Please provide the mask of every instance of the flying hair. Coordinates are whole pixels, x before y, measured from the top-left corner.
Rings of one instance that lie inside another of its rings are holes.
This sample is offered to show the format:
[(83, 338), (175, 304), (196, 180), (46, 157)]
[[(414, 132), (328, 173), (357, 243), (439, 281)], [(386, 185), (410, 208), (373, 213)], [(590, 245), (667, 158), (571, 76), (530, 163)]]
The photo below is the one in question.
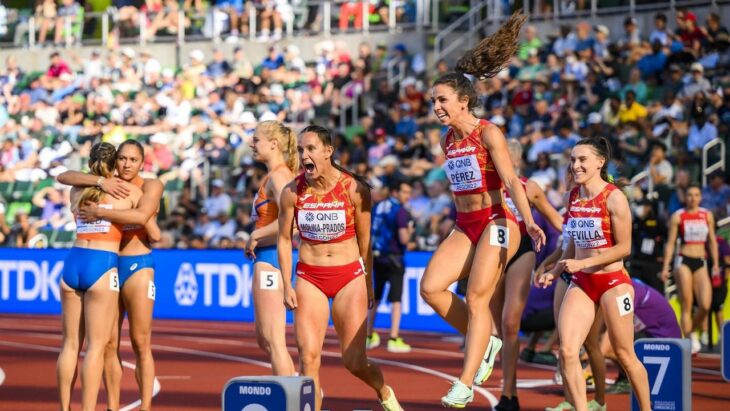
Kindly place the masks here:
[(519, 46), (517, 40), (521, 29), (527, 17), (518, 10), (496, 32), (483, 39), (472, 49), (466, 52), (457, 62), (455, 69), (458, 72), (472, 75), (480, 79), (493, 77), (506, 67), (513, 55), (517, 53)]

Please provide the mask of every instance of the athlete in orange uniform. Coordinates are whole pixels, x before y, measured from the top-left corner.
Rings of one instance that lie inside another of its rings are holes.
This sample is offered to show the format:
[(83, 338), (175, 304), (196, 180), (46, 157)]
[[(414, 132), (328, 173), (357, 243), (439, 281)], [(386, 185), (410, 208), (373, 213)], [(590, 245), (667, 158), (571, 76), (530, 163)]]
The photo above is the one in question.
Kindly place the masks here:
[[(142, 146), (136, 140), (127, 140), (118, 146), (116, 164), (117, 178), (110, 178), (103, 180), (98, 184), (104, 192), (123, 198), (127, 195), (123, 188), (130, 183), (142, 190), (143, 194), (135, 208), (124, 210), (112, 210), (99, 207), (93, 202), (80, 205), (79, 217), (87, 220), (104, 219), (124, 224), (118, 263), (121, 291), (121, 309), (118, 323), (113, 332), (105, 354), (105, 383), (108, 391), (107, 402), (108, 409), (118, 409), (122, 374), (121, 359), (119, 355), (119, 340), (125, 312), (128, 316), (130, 327), (130, 338), (136, 359), (135, 376), (139, 387), (141, 403), (140, 410), (147, 410), (151, 409), (155, 372), (151, 343), (152, 316), (156, 292), (154, 281), (154, 262), (151, 252), (151, 242), (158, 241), (160, 236), (160, 230), (156, 222), (156, 215), (163, 192), (163, 185), (158, 179), (143, 179), (139, 174), (144, 161)], [(94, 176), (76, 172), (67, 172), (59, 176), (59, 181), (76, 186), (94, 185)]]
[[(685, 338), (691, 338), (692, 353), (700, 352), (701, 344), (694, 331), (700, 329), (706, 320), (712, 299), (712, 286), (707, 272), (706, 253), (708, 248), (712, 259), (712, 276), (720, 277), (719, 255), (715, 232), (715, 221), (712, 212), (699, 206), (702, 199), (700, 187), (693, 185), (686, 190), (686, 208), (676, 211), (671, 218), (668, 237), (665, 249), (662, 276), (663, 282), (668, 279), (675, 245), (678, 235), (682, 243), (679, 254), (675, 260), (674, 279), (677, 284), (681, 308), (681, 319), (680, 324)], [(694, 296), (696, 296), (697, 307), (693, 317), (692, 313)]]
[(246, 254), (254, 260), (253, 297), (257, 340), (260, 347), (268, 354), (274, 375), (290, 376), (295, 374), (294, 366), (286, 345), (286, 309), (283, 303), (284, 297), (283, 283), (278, 261), (276, 244), (279, 228), (278, 222), (279, 200), (282, 188), (293, 179), (294, 173), (298, 172), (299, 164), (296, 149), (296, 135), (291, 129), (275, 121), (266, 121), (258, 124), (251, 145), (255, 160), (265, 163), (269, 172), (261, 183), (253, 204), (252, 216), (255, 223), (255, 229), (252, 233), (246, 246)]
[[(368, 361), (365, 349), (367, 312), (373, 301), (372, 280), (372, 252), (370, 239), (371, 203), (369, 188), (367, 184), (334, 163), (332, 139), (328, 129), (313, 125), (305, 128), (298, 136), (298, 153), (305, 171), (281, 191), (279, 218), (278, 257), (284, 280), (284, 300), (287, 307), (295, 311), (294, 323), (303, 375), (312, 377), (315, 382), (316, 409), (321, 410), (319, 370), (323, 345), (329, 318), (329, 299), (332, 298), (331, 315), (340, 343), (343, 361), (348, 371), (374, 389), (385, 411), (402, 411), (392, 389), (385, 384), (383, 375), (378, 366)], [(291, 284), (292, 252), (292, 232), (295, 223), (302, 239), (296, 271), (296, 292)]]
[[(472, 111), (478, 104), (475, 88), (465, 74), (470, 74), (478, 78), (495, 76), (505, 66), (517, 47), (516, 40), (525, 16), (514, 15), (498, 32), (483, 40), (457, 62), (457, 72), (444, 75), (435, 82), (432, 91), (433, 110), (442, 124), (450, 128), (440, 142), (447, 158), (444, 168), (454, 194), (457, 213), (455, 230), (441, 244), (429, 262), (420, 285), (421, 296), (444, 319), (466, 337), (464, 366), (461, 375), (441, 401), (444, 406), (461, 408), (473, 400), (472, 383), (479, 385), (489, 377), (497, 350), (488, 343), (492, 328), (489, 304), (498, 282), (508, 262), (517, 251), (520, 241), (519, 229), (514, 216), (503, 204), (502, 191), (503, 183), (524, 218), (528, 234), (532, 237), (538, 250), (545, 241), (544, 233), (533, 221), (527, 197), (510, 161), (505, 137), (497, 126), (475, 117)], [(469, 275), (466, 302), (448, 289), (452, 283)]]
[(559, 316), (560, 358), (566, 387), (572, 398), (575, 409), (579, 411), (587, 411), (586, 384), (579, 357), (579, 351), (591, 329), (599, 306), (602, 311), (612, 345), (615, 349), (619, 360), (630, 379), (641, 410), (646, 411), (650, 409), (647, 371), (636, 356), (633, 347), (633, 305), (634, 291), (629, 278), (623, 266), (623, 258), (629, 255), (631, 247), (631, 212), (625, 195), (608, 181), (607, 168), (610, 157), (610, 149), (607, 139), (582, 139), (573, 149), (571, 157), (572, 171), (577, 187), (571, 191), (567, 211), (569, 215), (567, 225), (571, 235), (571, 240), (560, 262), (551, 271), (536, 278), (536, 285), (547, 287), (563, 271), (573, 274), (572, 284), (565, 295)]
[[(99, 188), (72, 189), (71, 196), (77, 227), (77, 239), (65, 261), (61, 285), (63, 339), (61, 351), (58, 358), (57, 373), (60, 408), (69, 411), (72, 392), (76, 376), (76, 368), (79, 354), (85, 338), (87, 344), (86, 353), (81, 372), (82, 384), (82, 410), (95, 410), (99, 386), (102, 378), (104, 349), (109, 340), (114, 321), (118, 314), (118, 303), (120, 284), (117, 269), (117, 255), (122, 237), (122, 225), (104, 219), (88, 220), (78, 216), (78, 205), (90, 200), (99, 204), (99, 208), (121, 210), (136, 206), (141, 196), (141, 190), (126, 183), (129, 194), (125, 199), (117, 199), (104, 194)], [(92, 147), (89, 162), (91, 173), (98, 179), (111, 177), (114, 169), (116, 152), (113, 146), (107, 143), (98, 143)]]

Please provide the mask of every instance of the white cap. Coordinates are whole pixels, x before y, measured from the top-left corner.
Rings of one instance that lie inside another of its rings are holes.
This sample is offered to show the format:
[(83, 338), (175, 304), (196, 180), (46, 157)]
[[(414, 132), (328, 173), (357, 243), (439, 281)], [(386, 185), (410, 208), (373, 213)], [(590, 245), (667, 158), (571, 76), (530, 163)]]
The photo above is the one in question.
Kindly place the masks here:
[(701, 63), (697, 62), (694, 63), (693, 62), (690, 68), (690, 71), (699, 71), (700, 73), (704, 73), (704, 68)]
[(163, 77), (173, 77), (175, 73), (173, 69), (169, 68), (164, 68), (161, 73)]
[(203, 51), (199, 49), (194, 49), (196, 50), (191, 51), (189, 55), (189, 56), (192, 60), (196, 60), (201, 62), (205, 59), (205, 55)]
[(277, 97), (283, 97), (285, 93), (284, 90), (283, 86), (281, 84), (275, 83), (270, 86), (270, 92), (272, 96)]
[(600, 113), (596, 112), (593, 112), (588, 115), (587, 122), (590, 124), (598, 124), (602, 122), (602, 117)]
[(151, 136), (150, 141), (152, 143), (157, 143), (165, 145), (167, 145), (169, 140), (167, 134), (166, 134), (162, 132), (157, 132)]
[(278, 116), (271, 111), (267, 111), (261, 115), (259, 119), (259, 121), (263, 122), (264, 121), (274, 121), (278, 120)]
[(254, 124), (257, 122), (255, 117), (253, 113), (249, 111), (245, 111), (247, 112), (243, 112), (238, 122), (241, 124)]
[(211, 184), (212, 187), (222, 188), (225, 186), (223, 180), (219, 179), (214, 179)]
[(133, 59), (134, 58), (136, 54), (134, 50), (130, 48), (127, 47), (122, 49), (121, 52), (122, 55), (131, 59)]
[(381, 167), (385, 167), (391, 165), (397, 167), (399, 166), (399, 162), (398, 158), (394, 155), (386, 155), (379, 161), (378, 165)]
[(407, 77), (401, 82), (401, 86), (404, 87), (411, 86), (415, 86), (416, 84), (417, 83), (415, 78), (413, 77)]

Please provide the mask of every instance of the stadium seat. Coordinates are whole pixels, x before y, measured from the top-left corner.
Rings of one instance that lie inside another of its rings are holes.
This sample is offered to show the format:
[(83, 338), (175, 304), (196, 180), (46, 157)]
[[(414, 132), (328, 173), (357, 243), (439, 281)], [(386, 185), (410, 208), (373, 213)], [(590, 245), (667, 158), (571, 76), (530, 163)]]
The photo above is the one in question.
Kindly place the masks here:
[(12, 192), (13, 186), (13, 182), (0, 182), (0, 193), (4, 198), (9, 199)]
[(15, 221), (15, 217), (17, 213), (22, 212), (29, 214), (33, 205), (27, 201), (17, 201), (9, 204), (6, 215), (6, 221), (12, 225)]
[(52, 248), (67, 248), (72, 246), (75, 240), (75, 231), (56, 230), (53, 238), (50, 242)]
[(33, 183), (30, 181), (16, 181), (13, 187), (11, 198), (15, 201), (30, 201), (33, 195), (34, 188), (33, 187)]
[(55, 183), (55, 179), (53, 178), (47, 178), (45, 179), (40, 181), (37, 186), (35, 190), (36, 191), (42, 190), (43, 189), (47, 187), (53, 186)]

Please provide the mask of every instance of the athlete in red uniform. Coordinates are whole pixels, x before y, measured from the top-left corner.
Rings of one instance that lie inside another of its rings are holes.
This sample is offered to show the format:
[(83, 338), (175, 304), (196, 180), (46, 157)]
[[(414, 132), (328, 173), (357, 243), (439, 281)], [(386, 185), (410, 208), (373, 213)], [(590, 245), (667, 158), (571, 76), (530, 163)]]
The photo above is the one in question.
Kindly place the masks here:
[(278, 220), (279, 200), (281, 191), (285, 185), (293, 179), (295, 173), (299, 171), (299, 163), (296, 151), (296, 135), (291, 129), (275, 121), (266, 121), (258, 124), (251, 145), (255, 160), (264, 162), (269, 172), (261, 183), (253, 205), (252, 216), (255, 223), (255, 229), (251, 234), (246, 246), (246, 254), (254, 261), (253, 296), (257, 340), (260, 347), (268, 354), (272, 367), (273, 375), (290, 376), (295, 374), (294, 365), (286, 345), (286, 309), (283, 303), (284, 293), (282, 277), (279, 267), (276, 243), (279, 229)]
[[(457, 62), (457, 72), (444, 75), (436, 81), (432, 90), (433, 109), (442, 124), (450, 127), (440, 142), (447, 158), (444, 167), (454, 195), (457, 213), (455, 230), (441, 244), (432, 257), (422, 279), (420, 292), (425, 301), (445, 320), (466, 337), (464, 366), (461, 375), (441, 401), (444, 406), (460, 408), (473, 400), (473, 383), (480, 384), (488, 378), (496, 349), (490, 348), (489, 339), (492, 328), (489, 304), (498, 281), (511, 257), (515, 254), (520, 242), (519, 229), (514, 216), (503, 204), (502, 195), (503, 183), (524, 218), (527, 230), (538, 250), (545, 241), (544, 233), (533, 221), (527, 197), (510, 161), (505, 138), (499, 128), (489, 122), (476, 118), (472, 112), (478, 103), (475, 88), (465, 73), (479, 78), (495, 76), (505, 66), (517, 46), (516, 40), (525, 17), (516, 14), (495, 34), (483, 40)], [(449, 290), (450, 284), (469, 275), (466, 302)]]
[[(690, 338), (692, 343), (692, 353), (700, 352), (701, 344), (694, 331), (700, 329), (705, 322), (709, 311), (712, 297), (712, 285), (707, 273), (706, 256), (706, 250), (709, 249), (712, 260), (712, 276), (720, 276), (719, 255), (715, 232), (715, 221), (712, 212), (699, 206), (702, 199), (700, 187), (693, 185), (687, 189), (686, 198), (686, 208), (676, 211), (671, 218), (668, 238), (665, 249), (662, 278), (665, 282), (669, 276), (671, 262), (678, 233), (682, 244), (675, 260), (674, 279), (677, 284), (681, 308), (681, 319), (680, 324), (685, 338)], [(697, 309), (692, 317), (693, 301), (693, 296), (696, 296)]]
[[(521, 240), (519, 248), (507, 265), (504, 275), (499, 282), (491, 302), (491, 313), (502, 340), (502, 366), (504, 382), (500, 402), (503, 406), (496, 408), (508, 410), (519, 409), (516, 382), (517, 363), (519, 354), (519, 343), (518, 336), (522, 314), (527, 300), (531, 282), (531, 274), (535, 264), (536, 254), (532, 246), (532, 242), (528, 234), (524, 219), (518, 210), (508, 191), (504, 191), (504, 196), (507, 207), (517, 219), (519, 226)], [(547, 199), (543, 191), (534, 181), (521, 177), (520, 181), (530, 203), (559, 231), (562, 227), (562, 217), (552, 206)], [(510, 158), (516, 174), (519, 175), (522, 161), (522, 145), (515, 139), (509, 139), (508, 144)], [(500, 342), (493, 336), (491, 342), (493, 347)]]
[[(372, 274), (372, 252), (370, 239), (371, 205), (370, 193), (367, 184), (334, 163), (332, 139), (328, 129), (313, 124), (300, 132), (297, 149), (305, 171), (283, 189), (280, 197), (278, 251), (279, 262), (284, 281), (284, 300), (287, 307), (295, 311), (294, 324), (303, 375), (312, 377), (315, 382), (316, 410), (321, 409), (319, 372), (321, 353), (329, 318), (329, 298), (333, 300), (331, 309), (332, 319), (340, 342), (343, 362), (349, 371), (372, 388), (386, 411), (402, 411), (392, 389), (385, 384), (383, 375), (378, 366), (368, 360), (365, 349), (367, 310), (373, 303)], [(291, 240), (294, 223), (298, 229), (301, 241), (297, 270), (296, 293), (291, 282), (292, 248)]]
[(629, 278), (623, 266), (623, 258), (629, 255), (631, 247), (631, 214), (627, 199), (621, 191), (608, 182), (607, 168), (610, 157), (610, 149), (607, 139), (583, 139), (573, 148), (571, 156), (572, 171), (577, 187), (571, 191), (568, 207), (568, 226), (571, 236), (571, 241), (563, 255), (563, 259), (549, 272), (536, 279), (537, 285), (547, 287), (563, 270), (573, 274), (572, 283), (564, 298), (559, 317), (560, 359), (564, 374), (564, 381), (578, 411), (587, 411), (586, 384), (579, 357), (580, 348), (592, 327), (599, 306), (603, 313), (612, 345), (622, 366), (630, 379), (641, 410), (646, 411), (650, 410), (648, 379), (646, 370), (637, 357), (633, 349), (633, 305), (634, 291)]

